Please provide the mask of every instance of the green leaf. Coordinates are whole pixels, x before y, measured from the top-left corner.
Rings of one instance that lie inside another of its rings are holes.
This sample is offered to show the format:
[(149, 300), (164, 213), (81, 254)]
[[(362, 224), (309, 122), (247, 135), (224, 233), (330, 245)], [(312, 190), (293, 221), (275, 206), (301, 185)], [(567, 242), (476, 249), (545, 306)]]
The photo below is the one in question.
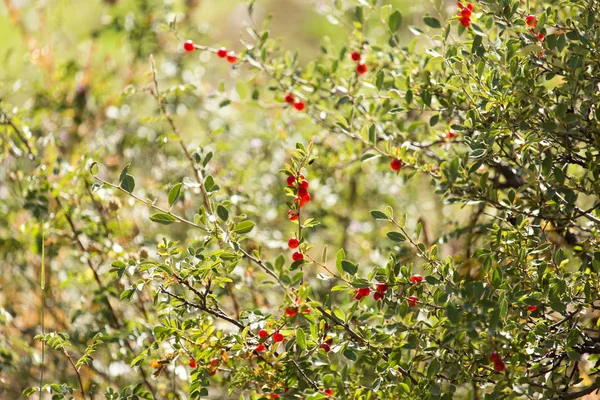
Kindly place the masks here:
[(171, 215), (163, 213), (157, 213), (150, 216), (150, 219), (154, 222), (165, 225), (168, 225), (173, 223), (177, 220)]
[(296, 342), (299, 347), (303, 350), (306, 349), (307, 345), (304, 331), (300, 328), (297, 328), (296, 331)]
[(347, 348), (343, 351), (343, 355), (348, 359), (352, 361), (356, 361), (358, 357), (357, 356), (355, 352), (350, 349)]
[(441, 25), (438, 19), (435, 18), (430, 16), (426, 16), (425, 18), (424, 16), (424, 23), (428, 26), (435, 29), (441, 28)]
[(370, 212), (372, 217), (377, 220), (388, 220), (388, 216), (385, 213), (375, 210), (371, 211)]
[(132, 193), (135, 187), (135, 181), (132, 175), (125, 175), (123, 179), (120, 184), (120, 187), (129, 193)]
[(228, 214), (228, 210), (223, 206), (222, 205), (218, 205), (216, 212), (219, 217), (220, 218), (224, 221), (227, 221), (229, 216)]
[(251, 221), (247, 220), (241, 222), (235, 226), (234, 231), (239, 234), (242, 234), (247, 233), (251, 231), (255, 225), (255, 223)]
[(395, 242), (403, 242), (407, 240), (405, 236), (398, 232), (388, 232), (387, 235), (387, 237), (391, 240)]
[(171, 206), (179, 199), (181, 191), (182, 183), (177, 183), (170, 189), (168, 197), (169, 206)]
[(342, 260), (344, 261), (341, 261), (342, 270), (347, 273), (353, 275), (358, 271), (358, 266), (346, 260)]
[(398, 30), (398, 29), (401, 25), (403, 18), (402, 19), (402, 14), (397, 10), (395, 10), (390, 16), (388, 20), (388, 25), (391, 31), (394, 32)]

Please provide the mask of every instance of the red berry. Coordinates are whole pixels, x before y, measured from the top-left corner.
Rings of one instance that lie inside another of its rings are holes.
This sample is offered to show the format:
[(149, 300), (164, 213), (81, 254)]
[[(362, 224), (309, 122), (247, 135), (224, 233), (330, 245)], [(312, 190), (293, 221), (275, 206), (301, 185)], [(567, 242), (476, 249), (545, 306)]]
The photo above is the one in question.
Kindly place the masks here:
[(394, 159), (390, 162), (390, 166), (392, 170), (396, 171), (400, 170), (403, 164), (401, 160), (399, 159)]
[(463, 9), (463, 6), (461, 2), (457, 2), (457, 6), (459, 9)]
[(219, 58), (225, 58), (227, 55), (227, 49), (224, 47), (222, 47), (216, 51), (218, 52), (216, 53)]
[(388, 292), (387, 291), (389, 287), (386, 283), (378, 283), (376, 286), (376, 291), (382, 293)]
[(537, 306), (533, 305), (531, 305), (527, 307), (527, 309), (529, 312), (533, 312), (537, 310)]
[(281, 397), (277, 394), (275, 393), (274, 393), (270, 395), (271, 400), (272, 399), (277, 399)]
[(499, 354), (498, 353), (494, 351), (495, 352), (490, 353), (489, 358), (490, 361), (495, 363), (497, 362), (501, 362), (501, 358)]
[(294, 249), (298, 247), (299, 245), (299, 241), (295, 238), (290, 238), (288, 242), (288, 246), (290, 249)]
[(210, 365), (213, 366), (219, 365), (219, 360), (217, 358), (213, 358), (212, 360), (211, 358)]
[(302, 188), (307, 189), (309, 185), (307, 180), (302, 180), (300, 184), (300, 188)]
[(304, 110), (305, 106), (305, 104), (304, 102), (300, 100), (296, 100), (293, 105), (296, 110), (300, 111)]
[(377, 301), (382, 300), (384, 298), (384, 294), (380, 292), (376, 292), (375, 294), (374, 292), (374, 299)]
[(288, 317), (293, 317), (297, 314), (297, 310), (296, 308), (292, 308), (288, 307), (289, 308), (286, 308), (285, 312)]
[(307, 194), (308, 196), (308, 190), (306, 188), (300, 187), (298, 190), (298, 197), (300, 197), (301, 198), (306, 196)]
[(209, 376), (213, 376), (215, 375), (217, 371), (215, 370), (213, 371), (209, 371), (208, 374)]
[(411, 276), (410, 281), (413, 283), (418, 284), (422, 282), (423, 278), (422, 276), (418, 274), (415, 274)]
[(465, 18), (470, 18), (472, 14), (472, 11), (468, 8), (464, 8), (460, 11), (460, 15)]
[(326, 321), (324, 325), (324, 330), (328, 330), (329, 329), (329, 325)]
[(329, 352), (330, 350), (330, 346), (328, 344), (324, 343), (323, 342), (320, 346), (320, 348), (324, 350), (325, 352)]
[(265, 329), (261, 329), (258, 334), (258, 336), (262, 339), (264, 339), (268, 337), (268, 333)]
[(359, 301), (364, 297), (361, 295), (356, 291), (354, 292), (355, 294), (354, 298)]
[(470, 22), (471, 24), (470, 18), (466, 17), (460, 17), (459, 20), (462, 26), (465, 27), (465, 28), (470, 26)]
[(303, 254), (300, 252), (294, 252), (292, 255), (293, 262), (294, 261), (302, 261), (304, 258)]
[(192, 52), (195, 50), (195, 46), (193, 41), (191, 40), (185, 41), (183, 46), (185, 51), (188, 52)]
[(417, 302), (418, 302), (418, 298), (415, 296), (409, 296), (407, 300), (410, 307), (411, 306), (416, 306)]
[(505, 370), (505, 364), (501, 361), (499, 361), (494, 363), (494, 370), (497, 372), (501, 372)]
[(300, 202), (300, 207), (304, 206), (307, 203), (311, 200), (311, 198), (310, 194), (307, 193), (305, 196), (301, 197)]
[(536, 16), (532, 15), (529, 15), (525, 17), (526, 23), (530, 28), (535, 28), (537, 25), (537, 20)]
[(264, 343), (262, 343), (258, 345), (255, 350), (257, 352), (262, 352), (264, 351), (266, 347)]
[(538, 32), (538, 37), (539, 41), (544, 41), (542, 40), (546, 37), (545, 36), (544, 34), (540, 32), (539, 34)]
[(294, 98), (292, 94), (291, 93), (287, 93), (285, 97), (285, 102), (290, 103), (290, 104), (294, 103)]
[(296, 181), (296, 177), (292, 176), (288, 176), (286, 180), (287, 186), (289, 186), (291, 187), (295, 185), (297, 180)]
[(303, 308), (301, 311), (301, 313), (305, 314), (309, 314), (311, 313), (311, 309), (307, 307), (308, 308)]
[(289, 220), (293, 221), (298, 219), (298, 211), (296, 210), (289, 210), (288, 212), (288, 216)]
[(473, 6), (470, 2), (467, 6), (468, 9), (472, 11), (473, 10)]
[(192, 368), (196, 368), (197, 365), (194, 358), (189, 358), (189, 366)]
[(324, 390), (324, 394), (329, 397), (333, 395), (333, 390), (329, 388)]
[(333, 342), (333, 338), (329, 338), (325, 340), (325, 343), (329, 345), (331, 345)]
[[(272, 337), (274, 342), (278, 343), (283, 341), (284, 339), (284, 335), (279, 332), (275, 332)], [(286, 311), (287, 313), (287, 310)]]
[(357, 74), (362, 75), (366, 73), (367, 72), (367, 68), (366, 64), (362, 63), (359, 63), (356, 68), (356, 70)]
[(227, 53), (227, 61), (232, 64), (233, 64), (237, 61), (237, 57), (233, 51)]
[(359, 61), (361, 58), (361, 54), (357, 51), (353, 51), (351, 54), (351, 59), (354, 61)]
[(370, 288), (366, 287), (364, 288), (359, 288), (358, 291), (358, 295), (359, 293), (362, 297), (366, 297), (369, 296), (371, 292)]
[(447, 138), (452, 139), (456, 136), (456, 135), (455, 131), (451, 130), (449, 130), (447, 134)]

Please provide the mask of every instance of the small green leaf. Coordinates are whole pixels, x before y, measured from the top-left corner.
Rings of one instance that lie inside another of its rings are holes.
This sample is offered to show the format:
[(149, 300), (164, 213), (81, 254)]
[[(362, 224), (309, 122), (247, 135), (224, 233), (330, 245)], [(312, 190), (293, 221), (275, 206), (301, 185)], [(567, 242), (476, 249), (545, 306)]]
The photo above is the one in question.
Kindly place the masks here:
[(169, 206), (171, 206), (179, 199), (181, 191), (182, 183), (177, 183), (170, 189), (168, 197)]
[(120, 184), (120, 187), (129, 193), (132, 193), (135, 187), (135, 181), (132, 175), (125, 175)]
[(241, 222), (235, 226), (234, 231), (239, 234), (242, 234), (247, 233), (251, 231), (255, 225), (254, 222), (246, 220)]
[(432, 28), (439, 29), (437, 28), (441, 28), (441, 25), (438, 19), (435, 18), (430, 16), (426, 16), (428, 17), (424, 17), (424, 21), (426, 25)]
[(228, 211), (224, 206), (220, 205), (218, 205), (216, 212), (219, 217), (220, 218), (224, 221), (227, 221), (228, 219)]
[(377, 220), (388, 220), (388, 216), (384, 213), (380, 211), (374, 210), (372, 211), (370, 211), (372, 217)]
[(390, 16), (388, 20), (388, 25), (391, 31), (393, 32), (397, 31), (400, 26), (401, 26), (402, 20), (402, 14), (397, 10), (390, 15)]
[(387, 235), (390, 240), (397, 242), (402, 242), (406, 241), (406, 237), (400, 233), (398, 232), (388, 232)]
[(163, 213), (157, 213), (150, 216), (150, 219), (154, 222), (165, 225), (168, 225), (173, 223), (177, 220), (171, 215)]
[(297, 328), (296, 331), (296, 342), (299, 347), (303, 350), (307, 348), (306, 340), (304, 332), (301, 328)]

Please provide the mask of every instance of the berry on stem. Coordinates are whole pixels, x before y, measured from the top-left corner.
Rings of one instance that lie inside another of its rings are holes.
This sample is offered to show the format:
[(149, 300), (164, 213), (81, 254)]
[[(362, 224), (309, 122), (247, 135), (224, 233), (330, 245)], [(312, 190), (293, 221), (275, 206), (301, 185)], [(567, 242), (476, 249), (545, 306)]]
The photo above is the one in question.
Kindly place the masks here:
[(422, 282), (423, 278), (422, 276), (418, 274), (415, 274), (411, 276), (410, 281), (413, 283), (418, 284)]
[(294, 238), (290, 238), (288, 242), (288, 247), (291, 249), (295, 249), (299, 246), (299, 242), (298, 239)]
[(195, 50), (195, 46), (193, 41), (191, 40), (185, 41), (183, 46), (185, 51), (188, 52), (192, 52)]
[(300, 184), (300, 188), (307, 189), (309, 185), (307, 180), (302, 180)]
[(367, 68), (366, 64), (362, 63), (359, 63), (356, 68), (356, 71), (358, 75), (362, 75), (366, 73), (368, 69)]
[(286, 180), (287, 186), (293, 187), (296, 183), (296, 177), (292, 176), (288, 176)]
[(525, 19), (526, 23), (529, 28), (534, 29), (537, 25), (537, 17), (534, 15), (527, 15)]
[(456, 135), (455, 131), (453, 131), (452, 129), (448, 131), (447, 136), (448, 139), (453, 139)]
[(233, 51), (229, 51), (231, 52), (227, 53), (227, 60), (230, 64), (234, 64), (237, 60), (237, 57)]
[(416, 305), (418, 301), (418, 297), (414, 296), (409, 296), (407, 299), (409, 306), (416, 306)]
[(294, 98), (292, 94), (291, 93), (287, 93), (285, 97), (285, 102), (290, 103), (290, 104), (294, 103)]
[(322, 343), (320, 346), (320, 348), (324, 350), (326, 353), (330, 351), (331, 350), (330, 346), (326, 343)]
[(376, 291), (380, 293), (386, 293), (389, 288), (387, 284), (385, 283), (378, 283), (376, 286)]
[(501, 361), (501, 359), (500, 355), (496, 352), (495, 351), (491, 353), (490, 352), (489, 359), (490, 361), (496, 363)]
[(397, 171), (400, 170), (403, 164), (401, 160), (399, 159), (394, 159), (390, 162), (390, 166), (393, 171)]
[(360, 60), (361, 58), (361, 54), (357, 51), (353, 51), (351, 54), (351, 59), (356, 62)]
[(262, 339), (264, 339), (268, 337), (268, 333), (265, 329), (261, 329), (258, 334), (258, 336)]
[(505, 365), (502, 361), (498, 361), (494, 363), (494, 370), (497, 372), (503, 372), (505, 369)]
[(210, 365), (213, 366), (218, 366), (220, 362), (219, 359), (215, 358), (212, 358), (210, 362)]
[(537, 310), (537, 306), (535, 305), (531, 305), (527, 307), (527, 309), (529, 312), (533, 312)]
[(304, 109), (305, 107), (305, 103), (301, 100), (296, 100), (293, 104), (294, 108), (299, 111), (305, 110)]
[(273, 393), (270, 396), (271, 399), (276, 399), (280, 398), (279, 394)]
[(294, 261), (302, 261), (304, 258), (303, 254), (300, 252), (294, 252), (292, 255), (293, 262)]
[(189, 358), (189, 366), (192, 368), (196, 368), (196, 366), (197, 366), (194, 358)]
[(297, 314), (297, 310), (296, 308), (292, 308), (288, 307), (289, 308), (286, 308), (285, 312), (288, 317), (293, 317)]
[(376, 292), (375, 294), (374, 292), (374, 299), (377, 301), (382, 300), (384, 298), (384, 294), (380, 292)]
[(298, 211), (296, 210), (289, 210), (288, 213), (288, 219), (292, 221), (297, 220), (298, 218)]
[(279, 332), (275, 332), (272, 337), (274, 342), (278, 343), (283, 341), (284, 339), (284, 335)]
[(328, 388), (324, 390), (324, 393), (327, 397), (331, 397), (333, 394), (333, 390), (330, 388)]
[(224, 47), (222, 47), (218, 49), (216, 53), (219, 58), (225, 58), (227, 55), (227, 49)]
[(262, 343), (258, 345), (255, 349), (256, 352), (262, 352), (264, 351), (266, 347), (264, 343)]

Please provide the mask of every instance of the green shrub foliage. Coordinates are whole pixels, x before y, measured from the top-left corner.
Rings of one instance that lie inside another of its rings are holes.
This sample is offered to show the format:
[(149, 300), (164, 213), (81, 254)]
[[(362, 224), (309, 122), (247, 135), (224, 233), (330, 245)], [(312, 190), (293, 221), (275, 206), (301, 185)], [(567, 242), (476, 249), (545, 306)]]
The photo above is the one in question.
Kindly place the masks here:
[[(177, 398), (428, 399), (574, 399), (594, 394), (599, 388), (600, 155), (600, 26), (597, 1), (477, 1), (470, 7), (435, 1), (413, 15), (376, 0), (335, 0), (324, 8), (330, 31), (308, 55), (291, 50), (267, 29), (279, 15), (265, 16), (254, 1), (242, 3), (249, 22), (240, 42), (223, 51), (208, 33), (190, 29), (195, 2), (184, 2), (132, 1), (124, 5), (103, 3), (106, 19), (79, 45), (79, 55), (56, 38), (52, 53), (30, 40), (25, 73), (38, 72), (31, 83), (7, 81), (1, 88), (2, 155), (0, 252), (3, 264), (0, 353), (0, 392), (4, 397), (50, 393), (53, 398)], [(30, 34), (14, 8), (7, 7), (25, 39)]]

